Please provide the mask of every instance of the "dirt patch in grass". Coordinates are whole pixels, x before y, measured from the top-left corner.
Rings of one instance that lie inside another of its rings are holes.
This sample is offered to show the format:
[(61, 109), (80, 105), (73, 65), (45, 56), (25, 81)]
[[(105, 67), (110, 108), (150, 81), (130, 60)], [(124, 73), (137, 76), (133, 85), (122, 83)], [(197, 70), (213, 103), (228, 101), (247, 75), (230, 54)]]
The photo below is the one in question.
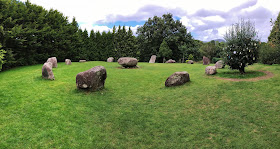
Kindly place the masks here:
[(266, 74), (265, 76), (258, 77), (246, 79), (229, 78), (224, 78), (215, 76), (216, 79), (225, 80), (238, 82), (241, 81), (256, 81), (268, 79), (273, 77), (274, 75), (273, 73), (268, 71), (259, 70), (257, 71), (262, 72)]

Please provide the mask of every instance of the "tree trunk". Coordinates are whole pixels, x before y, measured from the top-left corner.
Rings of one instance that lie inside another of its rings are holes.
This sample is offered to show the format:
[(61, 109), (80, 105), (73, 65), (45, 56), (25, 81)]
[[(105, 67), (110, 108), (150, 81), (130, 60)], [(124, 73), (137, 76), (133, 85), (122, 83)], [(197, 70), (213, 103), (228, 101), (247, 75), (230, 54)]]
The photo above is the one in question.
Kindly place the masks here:
[(184, 63), (184, 53), (183, 56), (182, 63)]
[(163, 57), (163, 63), (165, 63), (166, 59), (165, 61), (165, 57)]
[(245, 74), (245, 67), (242, 67), (240, 68), (239, 69), (240, 74)]

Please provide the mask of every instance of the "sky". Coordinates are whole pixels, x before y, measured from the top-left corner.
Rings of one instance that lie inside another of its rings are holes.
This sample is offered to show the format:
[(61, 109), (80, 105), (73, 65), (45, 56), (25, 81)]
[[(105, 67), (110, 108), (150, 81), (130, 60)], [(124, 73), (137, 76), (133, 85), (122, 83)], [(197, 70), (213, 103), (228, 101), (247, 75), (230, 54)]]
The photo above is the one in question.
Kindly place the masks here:
[[(254, 23), (260, 39), (265, 42), (270, 33), (272, 27), (270, 21), (276, 19), (280, 10), (280, 0), (28, 0), (32, 3), (42, 6), (46, 9), (56, 9), (68, 17), (70, 22), (74, 16), (79, 24), (80, 28), (89, 30), (100, 31), (110, 31), (114, 25), (130, 26), (136, 36), (137, 36), (136, 32), (138, 27), (142, 26), (148, 18), (152, 18), (154, 16), (161, 16), (164, 14), (169, 13), (173, 14), (174, 19), (179, 20), (187, 27), (188, 32), (190, 32), (194, 38), (203, 41), (209, 41), (215, 39), (222, 39), (227, 29), (233, 24), (237, 23), (242, 19), (249, 20)], [(25, 0), (19, 0), (24, 2)]]

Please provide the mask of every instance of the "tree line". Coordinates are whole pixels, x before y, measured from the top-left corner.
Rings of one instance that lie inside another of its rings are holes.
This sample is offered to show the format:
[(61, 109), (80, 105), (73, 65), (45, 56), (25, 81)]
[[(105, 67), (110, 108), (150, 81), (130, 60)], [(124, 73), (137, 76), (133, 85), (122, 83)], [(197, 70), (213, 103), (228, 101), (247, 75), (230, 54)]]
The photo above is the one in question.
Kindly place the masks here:
[[(56, 56), (59, 61), (63, 61), (67, 58), (76, 61), (82, 59), (94, 61), (104, 61), (109, 57), (113, 57), (117, 59), (125, 56), (134, 57), (143, 62), (148, 62), (152, 54), (157, 56), (157, 62), (161, 62), (167, 59), (171, 58), (179, 62), (183, 62), (188, 59), (199, 61), (205, 56), (209, 57), (214, 62), (226, 56), (226, 51), (227, 43), (213, 41), (205, 43), (201, 41), (193, 39), (192, 35), (182, 23), (178, 20), (174, 20), (173, 16), (169, 13), (165, 14), (160, 17), (156, 16), (148, 19), (143, 26), (139, 27), (136, 32), (137, 36), (134, 36), (130, 27), (120, 26), (114, 26), (112, 31), (102, 32), (92, 30), (89, 32), (80, 28), (75, 18), (70, 22), (63, 14), (56, 10), (51, 9), (47, 10), (40, 6), (32, 4), (28, 1), (23, 3), (17, 0), (0, 0), (0, 71), (3, 64), (3, 69), (8, 69), (13, 67), (43, 63), (50, 57)], [(261, 54), (259, 58), (262, 63), (279, 63), (279, 41), (279, 16), (273, 23), (273, 28), (269, 37), (269, 42), (263, 44), (260, 49)]]

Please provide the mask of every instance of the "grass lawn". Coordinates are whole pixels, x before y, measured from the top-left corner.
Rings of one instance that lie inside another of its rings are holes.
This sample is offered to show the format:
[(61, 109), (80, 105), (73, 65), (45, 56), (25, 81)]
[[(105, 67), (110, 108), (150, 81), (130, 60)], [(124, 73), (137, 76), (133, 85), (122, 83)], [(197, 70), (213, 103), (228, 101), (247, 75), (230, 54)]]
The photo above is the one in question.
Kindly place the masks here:
[[(73, 62), (71, 66), (63, 63), (58, 63), (58, 68), (52, 68), (55, 76), (55, 81), (41, 79), (41, 71), (42, 65), (27, 66), (0, 72), (0, 148), (270, 148), (280, 148), (280, 65), (269, 65), (256, 64), (245, 69), (245, 71), (252, 72), (259, 70), (271, 71), (275, 77), (255, 82), (234, 82), (216, 79), (205, 75), (205, 66), (201, 64), (157, 64), (139, 63), (140, 69), (119, 69), (118, 63), (94, 62), (78, 63)], [(76, 89), (75, 78), (78, 73), (99, 65), (104, 66), (108, 72), (104, 90), (92, 93)], [(189, 71), (191, 82), (181, 86), (166, 88), (164, 85), (166, 78), (176, 71)], [(217, 70), (222, 74), (231, 70)]]

